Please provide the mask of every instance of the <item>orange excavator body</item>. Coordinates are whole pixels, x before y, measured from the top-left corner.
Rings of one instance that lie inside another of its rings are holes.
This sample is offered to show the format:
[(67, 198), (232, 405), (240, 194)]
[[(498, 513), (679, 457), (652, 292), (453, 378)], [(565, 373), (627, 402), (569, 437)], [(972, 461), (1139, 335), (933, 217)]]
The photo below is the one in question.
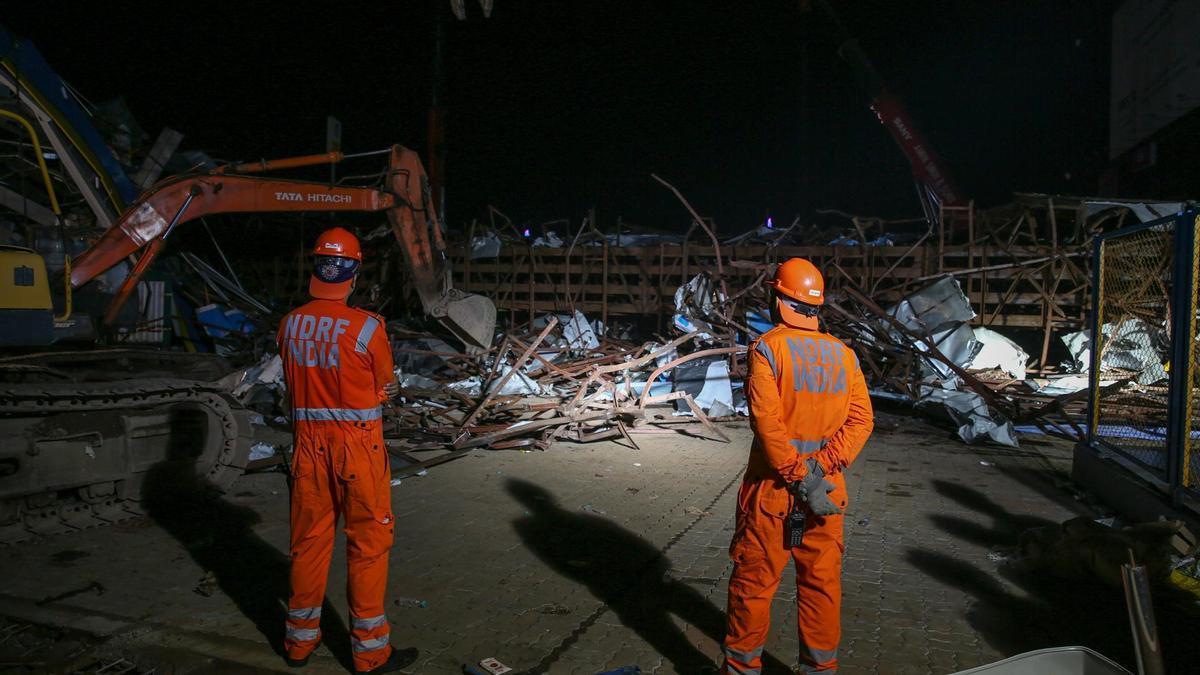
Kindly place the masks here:
[(138, 254), (137, 261), (106, 312), (105, 322), (110, 324), (163, 248), (174, 227), (210, 214), (273, 212), (386, 212), (426, 313), (438, 319), (470, 349), (487, 348), (492, 342), (496, 311), (491, 301), (480, 296), (465, 294), (452, 288), (437, 214), (429, 200), (427, 176), (415, 151), (396, 145), (389, 150), (389, 165), (383, 188), (354, 187), (244, 174), (340, 161), (344, 155), (336, 153), (225, 166), (204, 174), (176, 176), (163, 180), (142, 195), (97, 242), (75, 260), (69, 276), (72, 288), (80, 287), (131, 255)]

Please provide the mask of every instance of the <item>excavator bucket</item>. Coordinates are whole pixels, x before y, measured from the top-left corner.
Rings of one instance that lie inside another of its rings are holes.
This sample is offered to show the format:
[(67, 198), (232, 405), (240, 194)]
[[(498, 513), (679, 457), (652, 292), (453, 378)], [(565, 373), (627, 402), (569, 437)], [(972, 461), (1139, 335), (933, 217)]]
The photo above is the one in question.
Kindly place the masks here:
[(437, 214), (431, 203), (427, 176), (415, 152), (401, 146), (394, 146), (392, 150), (388, 184), (399, 203), (387, 213), (406, 261), (415, 288), (427, 314), (436, 318), (464, 344), (469, 353), (490, 349), (494, 337), (496, 310), (491, 300), (482, 296), (465, 293), (453, 288)]
[(496, 321), (496, 308), (489, 298), (474, 294), (462, 294), (458, 298), (452, 299), (446, 304), (446, 315), (440, 318), (441, 323), (466, 345), (468, 352), (484, 350), (490, 347), (494, 336)]

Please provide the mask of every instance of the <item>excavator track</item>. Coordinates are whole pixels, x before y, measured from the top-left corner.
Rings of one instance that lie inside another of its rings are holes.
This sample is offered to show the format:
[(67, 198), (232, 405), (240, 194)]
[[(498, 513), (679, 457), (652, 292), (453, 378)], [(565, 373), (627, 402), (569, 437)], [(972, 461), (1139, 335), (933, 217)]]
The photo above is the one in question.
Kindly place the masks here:
[(195, 473), (218, 490), (225, 490), (244, 469), (252, 439), (251, 412), (240, 406), (219, 383), (167, 378), (100, 382), (0, 383), (0, 544), (13, 543), (45, 535), (69, 533), (141, 515), (139, 503), (146, 477), (164, 462), (193, 463)]

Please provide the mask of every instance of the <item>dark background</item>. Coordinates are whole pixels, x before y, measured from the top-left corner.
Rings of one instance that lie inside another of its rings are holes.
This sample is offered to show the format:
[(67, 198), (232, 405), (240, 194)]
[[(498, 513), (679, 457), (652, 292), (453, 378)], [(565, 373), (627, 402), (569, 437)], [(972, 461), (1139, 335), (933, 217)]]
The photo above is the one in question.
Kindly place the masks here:
[[(894, 217), (919, 215), (908, 163), (872, 113), (848, 66), (837, 55), (833, 27), (821, 13), (799, 11), (796, 0), (764, 0), (743, 3), (498, 0), (489, 20), (468, 0), (469, 21), (455, 21), (446, 2), (233, 3), (66, 2), (7, 3), (0, 18), (16, 34), (34, 41), (53, 67), (93, 102), (121, 95), (152, 139), (164, 125), (185, 133), (184, 147), (229, 160), (323, 152), (326, 114), (342, 119), (346, 152), (370, 150), (398, 141), (424, 154), (436, 13), (445, 17), (448, 205), (451, 224), (482, 215), (489, 203), (521, 221), (573, 217), (597, 207), (602, 222), (623, 220), (663, 231), (684, 228), (689, 218), (670, 194), (648, 177), (653, 171), (672, 181), (725, 232), (742, 232), (772, 213), (778, 221), (822, 207)], [(965, 193), (985, 205), (1005, 202), (1015, 190), (1093, 194), (1107, 155), (1109, 33), (1115, 0), (920, 1), (899, 3), (831, 1), (893, 91), (900, 96)]]

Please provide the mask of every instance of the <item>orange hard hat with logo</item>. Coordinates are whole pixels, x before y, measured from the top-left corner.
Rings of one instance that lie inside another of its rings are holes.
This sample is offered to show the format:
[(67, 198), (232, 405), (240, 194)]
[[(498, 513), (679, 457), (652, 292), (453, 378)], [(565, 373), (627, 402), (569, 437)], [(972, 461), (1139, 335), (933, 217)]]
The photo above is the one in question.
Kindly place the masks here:
[(815, 330), (818, 326), (816, 316), (818, 307), (824, 304), (824, 282), (822, 273), (808, 260), (801, 258), (791, 258), (778, 266), (775, 278), (767, 283), (777, 292), (777, 306), (781, 317), (786, 324), (794, 327)]
[(319, 237), (313, 251), (315, 257), (313, 275), (310, 281), (309, 292), (314, 298), (334, 300), (343, 300), (349, 296), (362, 259), (362, 251), (357, 237), (346, 229), (339, 227), (334, 227), (323, 232)]

